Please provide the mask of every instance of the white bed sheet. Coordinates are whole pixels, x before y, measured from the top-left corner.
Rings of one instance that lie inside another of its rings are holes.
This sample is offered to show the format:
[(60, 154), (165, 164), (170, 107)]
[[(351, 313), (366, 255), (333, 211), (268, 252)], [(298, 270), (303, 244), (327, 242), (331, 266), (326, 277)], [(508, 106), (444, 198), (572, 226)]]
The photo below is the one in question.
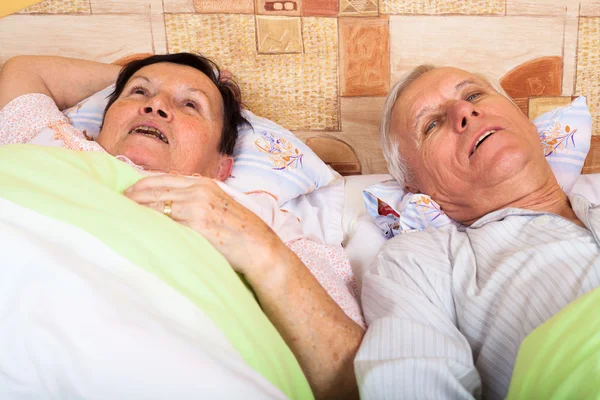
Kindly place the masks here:
[(130, 263), (87, 232), (4, 200), (0, 198), (0, 311), (3, 327), (0, 331), (0, 399), (28, 400), (47, 399), (187, 399), (200, 398), (223, 399), (284, 399), (284, 395), (261, 375), (249, 367), (213, 322), (193, 303), (155, 276)]

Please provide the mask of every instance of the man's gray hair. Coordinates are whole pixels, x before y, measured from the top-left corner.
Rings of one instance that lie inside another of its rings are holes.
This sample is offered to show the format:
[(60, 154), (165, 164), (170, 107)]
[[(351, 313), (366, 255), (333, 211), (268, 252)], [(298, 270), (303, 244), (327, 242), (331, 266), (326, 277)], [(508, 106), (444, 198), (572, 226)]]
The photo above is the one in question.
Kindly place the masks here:
[[(424, 64), (418, 66), (404, 76), (393, 86), (388, 95), (385, 102), (379, 128), (380, 143), (387, 163), (389, 172), (396, 181), (402, 186), (411, 183), (413, 176), (405, 160), (400, 151), (398, 132), (392, 132), (391, 123), (394, 107), (398, 99), (409, 86), (427, 72), (429, 72), (439, 67), (429, 64)], [(511, 99), (497, 81), (482, 74), (473, 74), (489, 84), (495, 90), (506, 97), (517, 107), (516, 103)]]
[(387, 163), (389, 172), (396, 181), (402, 186), (410, 182), (412, 176), (407, 164), (400, 152), (399, 140), (397, 132), (392, 132), (391, 128), (392, 112), (397, 100), (408, 87), (411, 84), (424, 74), (437, 68), (435, 65), (425, 64), (417, 67), (405, 75), (393, 86), (388, 95), (385, 102), (379, 129), (380, 141), (384, 156)]

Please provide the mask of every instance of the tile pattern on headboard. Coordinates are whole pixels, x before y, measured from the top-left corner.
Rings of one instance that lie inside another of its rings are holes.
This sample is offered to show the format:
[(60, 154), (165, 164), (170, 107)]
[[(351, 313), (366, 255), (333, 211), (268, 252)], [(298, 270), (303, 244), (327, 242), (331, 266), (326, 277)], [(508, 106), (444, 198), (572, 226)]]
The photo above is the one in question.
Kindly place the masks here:
[[(392, 84), (403, 74), (422, 63), (456, 66), (484, 73), (502, 82), (524, 112), (529, 113), (530, 97), (586, 95), (593, 114), (595, 134), (600, 136), (600, 0), (177, 0), (48, 0), (0, 20), (0, 65), (15, 54), (58, 54), (110, 62), (134, 53), (190, 51), (201, 52), (233, 72), (243, 91), (248, 108), (289, 128), (305, 139), (326, 135), (327, 140), (315, 141), (323, 149), (340, 140), (349, 144), (359, 162), (361, 173), (377, 173), (386, 171), (377, 136), (378, 122), (384, 98)], [(336, 155), (351, 153), (345, 150)]]

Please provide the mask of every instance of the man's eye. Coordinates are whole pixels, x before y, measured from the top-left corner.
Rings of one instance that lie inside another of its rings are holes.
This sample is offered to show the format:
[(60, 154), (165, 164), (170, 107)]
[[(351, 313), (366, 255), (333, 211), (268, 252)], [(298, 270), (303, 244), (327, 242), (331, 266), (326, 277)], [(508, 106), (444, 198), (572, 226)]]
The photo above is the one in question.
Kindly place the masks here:
[(470, 95), (469, 95), (466, 100), (467, 101), (471, 102), (475, 100), (481, 96), (481, 93), (474, 93)]
[(438, 121), (433, 121), (427, 125), (425, 130), (425, 134), (427, 134), (436, 127), (437, 127), (438, 123)]

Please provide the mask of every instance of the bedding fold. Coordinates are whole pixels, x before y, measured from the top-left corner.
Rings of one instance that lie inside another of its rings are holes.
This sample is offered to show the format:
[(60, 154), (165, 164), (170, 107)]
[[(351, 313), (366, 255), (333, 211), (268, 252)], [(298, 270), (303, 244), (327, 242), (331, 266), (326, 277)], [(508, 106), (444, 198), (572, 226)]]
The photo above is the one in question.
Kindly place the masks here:
[[(206, 316), (231, 346), (231, 352), (289, 398), (305, 399), (313, 397), (310, 388), (295, 358), (278, 333), (263, 313), (252, 294), (222, 256), (198, 233), (173, 221), (122, 196), (121, 192), (142, 177), (139, 172), (107, 154), (74, 152), (69, 150), (28, 145), (0, 146), (0, 196), (6, 205), (0, 213), (0, 222), (15, 227), (15, 207), (25, 209), (64, 227), (70, 227), (82, 234), (67, 236), (60, 230), (48, 228), (41, 237), (44, 247), (34, 246), (27, 252), (33, 254), (43, 248), (48, 254), (47, 243), (54, 243), (63, 253), (70, 247), (73, 256), (87, 257), (78, 241), (85, 236), (87, 245), (94, 242), (100, 254), (113, 254), (132, 266), (129, 270), (145, 273), (150, 280), (154, 279), (177, 296), (193, 305), (187, 308)], [(59, 281), (52, 278), (55, 269), (68, 265), (72, 274), (82, 274), (83, 285), (102, 297), (102, 287), (94, 284), (95, 278), (85, 276), (82, 270), (92, 271), (96, 268), (113, 271), (117, 263), (85, 258), (95, 266), (85, 268), (86, 263), (75, 262), (75, 267), (67, 262), (46, 263), (49, 286)], [(20, 226), (21, 237), (40, 238), (34, 227)], [(13, 254), (14, 260), (10, 263), (16, 265), (23, 253), (15, 254), (8, 244), (2, 243), (2, 254)], [(135, 358), (136, 352), (113, 355), (117, 364), (120, 356), (126, 359)], [(211, 364), (207, 363), (196, 371), (200, 375), (211, 368)], [(194, 336), (193, 330), (186, 332), (192, 343), (202, 336)], [(135, 325), (142, 343), (145, 329)], [(24, 295), (16, 285), (13, 299)], [(83, 291), (75, 291), (72, 299), (75, 303)], [(123, 284), (123, 276), (112, 278)], [(3, 305), (10, 310), (10, 299)], [(227, 345), (221, 344), (214, 347), (226, 349)], [(154, 304), (159, 305), (162, 299), (154, 299)], [(23, 287), (27, 287), (27, 278), (23, 278)], [(188, 314), (188, 322), (197, 320)], [(215, 361), (215, 369), (224, 363)], [(137, 371), (129, 371), (133, 380)], [(100, 344), (104, 335), (97, 335)], [(253, 385), (264, 389), (265, 384)], [(163, 329), (168, 330), (170, 326), (163, 324)], [(270, 394), (279, 392), (271, 389)]]

